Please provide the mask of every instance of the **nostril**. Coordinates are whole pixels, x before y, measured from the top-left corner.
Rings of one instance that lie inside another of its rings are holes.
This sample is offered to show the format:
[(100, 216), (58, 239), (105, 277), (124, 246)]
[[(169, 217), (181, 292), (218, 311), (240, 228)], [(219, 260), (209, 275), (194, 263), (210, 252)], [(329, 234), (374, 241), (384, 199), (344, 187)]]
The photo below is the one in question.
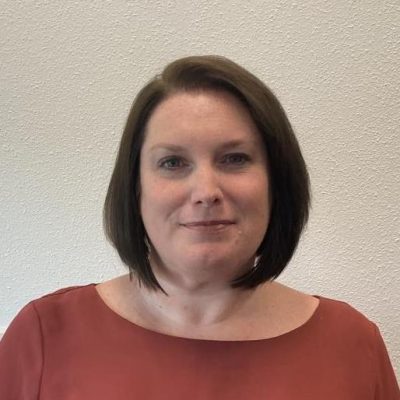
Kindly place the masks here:
[(221, 191), (218, 189), (210, 190), (198, 189), (200, 190), (193, 191), (192, 194), (192, 199), (193, 203), (207, 205), (205, 206), (217, 204), (221, 202), (223, 197)]
[(205, 205), (210, 205), (218, 203), (220, 201), (219, 198), (215, 197), (216, 198), (211, 198), (200, 201)]

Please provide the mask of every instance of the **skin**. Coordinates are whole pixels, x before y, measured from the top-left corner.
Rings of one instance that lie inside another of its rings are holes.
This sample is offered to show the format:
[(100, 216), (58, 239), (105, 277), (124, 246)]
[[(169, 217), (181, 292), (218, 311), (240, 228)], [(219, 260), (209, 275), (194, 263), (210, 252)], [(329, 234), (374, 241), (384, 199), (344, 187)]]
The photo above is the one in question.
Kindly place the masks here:
[[(270, 205), (266, 155), (261, 138), (248, 112), (236, 98), (226, 93), (206, 92), (180, 93), (169, 98), (157, 107), (149, 121), (141, 154), (140, 176), (141, 186), (141, 212), (144, 224), (152, 245), (151, 263), (157, 277), (170, 283), (192, 291), (204, 287), (227, 285), (229, 281), (250, 268), (254, 263), (254, 255), (264, 236), (268, 225)], [(222, 224), (208, 225), (218, 221)]]
[[(277, 336), (301, 325), (311, 316), (318, 304), (318, 299), (274, 282), (268, 282), (252, 290), (232, 289), (229, 282), (253, 266), (255, 255), (268, 227), (271, 202), (269, 189), (268, 166), (262, 139), (245, 107), (231, 94), (211, 91), (176, 93), (158, 105), (149, 120), (141, 153), (140, 176), (140, 200), (142, 217), (151, 245), (150, 263), (158, 281), (168, 294), (148, 289), (126, 275), (98, 285), (97, 290), (104, 302), (120, 316), (150, 330), (181, 337), (217, 340), (250, 340)], [(210, 221), (219, 222), (210, 226)]]

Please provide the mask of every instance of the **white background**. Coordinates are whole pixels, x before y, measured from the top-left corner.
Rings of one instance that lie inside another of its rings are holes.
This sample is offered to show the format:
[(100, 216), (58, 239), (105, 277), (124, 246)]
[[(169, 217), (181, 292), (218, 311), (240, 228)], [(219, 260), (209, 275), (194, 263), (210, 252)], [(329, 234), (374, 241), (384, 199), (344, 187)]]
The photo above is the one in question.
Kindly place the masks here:
[(296, 131), (309, 167), (313, 188), (313, 208), (310, 223), (297, 255), (280, 280), (301, 290), (349, 302), (378, 324), (386, 341), (394, 366), (400, 371), (400, 289), (399, 281), (400, 171), (399, 38), (400, 4), (397, 0), (217, 1), (24, 1), (0, 1), (0, 108), (0, 266), (0, 327), (5, 328), (23, 305), (30, 300), (61, 287), (101, 281), (126, 272), (104, 237), (101, 224), (102, 206), (126, 116), (137, 90), (169, 61), (181, 56), (196, 54), (219, 54), (232, 58), (264, 80), (278, 95)]

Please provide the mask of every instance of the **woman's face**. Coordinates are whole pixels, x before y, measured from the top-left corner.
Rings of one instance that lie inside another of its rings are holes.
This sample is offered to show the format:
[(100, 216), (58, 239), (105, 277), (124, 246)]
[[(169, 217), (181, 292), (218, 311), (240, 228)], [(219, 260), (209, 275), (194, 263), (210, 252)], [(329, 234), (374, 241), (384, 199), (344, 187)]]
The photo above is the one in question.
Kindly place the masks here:
[(183, 281), (197, 277), (201, 280), (218, 279), (231, 280), (246, 271), (253, 265), (255, 254), (268, 228), (270, 204), (266, 154), (261, 138), (246, 108), (231, 94), (211, 91), (176, 93), (158, 105), (149, 120), (141, 153), (140, 170), (141, 195), (140, 200), (141, 213), (145, 228), (151, 243), (151, 262), (155, 273)]

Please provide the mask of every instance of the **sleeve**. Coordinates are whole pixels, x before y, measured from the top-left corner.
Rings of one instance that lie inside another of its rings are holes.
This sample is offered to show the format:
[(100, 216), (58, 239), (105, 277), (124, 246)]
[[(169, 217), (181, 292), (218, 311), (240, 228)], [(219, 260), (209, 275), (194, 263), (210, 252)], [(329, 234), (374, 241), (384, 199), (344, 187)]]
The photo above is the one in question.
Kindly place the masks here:
[(33, 303), (28, 303), (18, 314), (12, 322), (0, 341), (0, 399), (15, 400), (37, 400), (39, 396), (43, 363), (43, 341), (39, 317)]
[(374, 356), (375, 364), (374, 366), (376, 379), (375, 386), (375, 400), (400, 400), (400, 391), (392, 365), (384, 342), (378, 327), (374, 323), (375, 333), (375, 351)]

